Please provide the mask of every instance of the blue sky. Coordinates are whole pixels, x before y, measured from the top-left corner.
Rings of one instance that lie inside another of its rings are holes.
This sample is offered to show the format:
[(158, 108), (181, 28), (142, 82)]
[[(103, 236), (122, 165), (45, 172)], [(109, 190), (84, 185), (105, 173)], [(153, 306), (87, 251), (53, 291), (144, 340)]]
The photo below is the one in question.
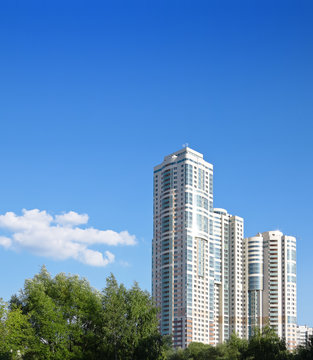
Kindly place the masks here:
[[(188, 141), (190, 147), (204, 154), (206, 160), (214, 164), (214, 205), (245, 218), (245, 236), (277, 228), (285, 233), (297, 237), (298, 272), (298, 323), (313, 326), (312, 297), (313, 205), (312, 177), (313, 176), (313, 3), (311, 1), (2, 1), (0, 11), (0, 149), (1, 181), (0, 182), (0, 214), (4, 216), (8, 211), (22, 217), (22, 209), (39, 209), (42, 212), (26, 213), (33, 218), (46, 219), (44, 232), (61, 225), (64, 231), (77, 226), (85, 230), (81, 235), (84, 239), (93, 239), (87, 248), (93, 252), (86, 254), (86, 248), (68, 249), (65, 257), (59, 243), (31, 242), (25, 237), (25, 229), (19, 230), (20, 241), (10, 245), (4, 241), (10, 234), (8, 226), (0, 231), (0, 297), (7, 299), (21, 288), (25, 278), (32, 277), (44, 263), (52, 274), (64, 271), (87, 277), (96, 288), (103, 289), (106, 277), (111, 271), (128, 286), (136, 279), (142, 287), (150, 290), (152, 237), (152, 168), (163, 160), (164, 156), (181, 148)], [(107, 230), (113, 230), (117, 246), (108, 245)], [(108, 251), (116, 257), (108, 261), (106, 255), (101, 260), (99, 254)], [(2, 217), (2, 221), (22, 221), (25, 218)], [(72, 226), (63, 222), (72, 214)], [(90, 228), (102, 230), (90, 237)], [(88, 214), (88, 217), (79, 217), (70, 213)], [(121, 231), (129, 232), (123, 237)]]

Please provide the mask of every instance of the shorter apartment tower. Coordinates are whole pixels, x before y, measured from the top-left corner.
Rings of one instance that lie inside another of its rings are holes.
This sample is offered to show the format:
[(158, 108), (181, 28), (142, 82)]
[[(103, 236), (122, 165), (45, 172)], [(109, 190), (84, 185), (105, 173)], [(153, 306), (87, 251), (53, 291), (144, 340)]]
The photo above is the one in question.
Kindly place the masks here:
[(250, 238), (246, 239), (248, 270), (248, 286), (249, 308), (248, 314), (249, 322), (249, 334), (251, 335), (255, 326), (262, 328), (267, 325), (271, 327), (275, 330), (279, 337), (284, 338), (289, 349), (291, 350), (297, 347), (297, 309), (296, 286), (296, 238), (284, 235), (279, 231), (269, 231)]
[(234, 331), (242, 338), (246, 337), (247, 322), (246, 319), (246, 305), (247, 303), (244, 278), (245, 270), (244, 226), (243, 218), (237, 216), (233, 216), (223, 209), (217, 208), (214, 211), (214, 221), (215, 257), (215, 307), (216, 311), (215, 318), (215, 322), (217, 329), (216, 343), (220, 343), (226, 341)]
[(303, 326), (297, 326), (297, 345), (300, 346), (306, 346), (313, 337), (313, 328), (312, 328), (305, 325)]
[(229, 286), (230, 300), (230, 304), (229, 335), (230, 335), (234, 332), (241, 338), (247, 338), (247, 294), (245, 276), (246, 278), (246, 251), (244, 241), (244, 236), (243, 219), (237, 216), (230, 217), (229, 229), (230, 233), (230, 250), (229, 252), (230, 256), (229, 260), (230, 268)]

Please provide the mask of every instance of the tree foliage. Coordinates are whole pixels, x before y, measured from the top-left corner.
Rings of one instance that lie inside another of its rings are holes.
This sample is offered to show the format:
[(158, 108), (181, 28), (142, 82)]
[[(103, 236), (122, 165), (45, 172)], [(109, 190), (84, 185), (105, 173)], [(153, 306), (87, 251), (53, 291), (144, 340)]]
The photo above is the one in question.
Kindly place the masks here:
[(103, 293), (102, 299), (104, 314), (104, 334), (107, 346), (106, 353), (108, 359), (116, 360), (157, 359), (161, 359), (165, 358), (164, 350), (166, 342), (160, 335), (158, 331), (157, 311), (150, 296), (147, 292), (143, 292), (136, 282), (132, 288), (128, 290), (122, 285), (118, 285), (113, 275), (107, 279), (107, 283)]
[[(168, 356), (168, 360), (265, 360), (272, 359), (270, 360), (313, 359), (310, 357), (306, 358), (302, 355), (289, 352), (286, 347), (285, 342), (278, 337), (272, 329), (265, 327), (262, 332), (255, 328), (254, 335), (248, 340), (240, 339), (236, 334), (232, 334), (228, 341), (215, 347), (199, 343), (191, 343), (187, 349), (182, 350), (172, 351)], [(301, 350), (308, 353), (309, 349)]]
[(268, 327), (265, 327), (262, 332), (257, 328), (254, 330), (254, 334), (249, 341), (247, 352), (247, 358), (257, 360), (283, 360), (288, 359), (291, 355), (287, 349), (284, 341), (278, 337), (274, 330)]
[(35, 332), (32, 328), (27, 315), (22, 314), (21, 309), (15, 308), (10, 311), (6, 303), (0, 301), (0, 360), (12, 359), (27, 358), (34, 350), (38, 344), (38, 342), (35, 336)]
[(296, 354), (295, 355), (295, 360), (313, 360), (313, 338), (310, 338), (308, 342), (305, 346), (300, 346), (297, 350)]
[(2, 303), (0, 309), (0, 353), (3, 359), (15, 359), (14, 355), (24, 359), (45, 359), (49, 360), (82, 359), (106, 359), (110, 360), (131, 359), (164, 359), (166, 341), (158, 334), (157, 311), (149, 294), (141, 290), (136, 282), (128, 291), (123, 285), (119, 285), (112, 274), (107, 280), (106, 286), (102, 293), (92, 288), (86, 279), (81, 279), (77, 276), (66, 275), (62, 273), (52, 278), (44, 266), (40, 272), (31, 279), (26, 280), (24, 287), (18, 295), (12, 296), (9, 307)]
[(44, 266), (40, 272), (31, 279), (26, 280), (23, 288), (18, 295), (13, 295), (8, 305), (0, 299), (0, 360), (40, 360), (44, 359), (53, 360), (172, 360), (313, 360), (313, 343), (309, 342), (305, 347), (300, 347), (293, 353), (288, 351), (284, 342), (269, 327), (262, 330), (255, 329), (254, 334), (249, 340), (244, 340), (233, 334), (228, 341), (215, 347), (199, 343), (191, 343), (187, 349), (172, 349), (170, 338), (160, 336), (158, 329), (157, 310), (148, 292), (142, 291), (136, 282), (129, 290), (117, 282), (113, 275), (107, 278), (105, 287), (101, 293), (90, 286), (87, 280), (74, 276), (61, 273), (52, 278)]

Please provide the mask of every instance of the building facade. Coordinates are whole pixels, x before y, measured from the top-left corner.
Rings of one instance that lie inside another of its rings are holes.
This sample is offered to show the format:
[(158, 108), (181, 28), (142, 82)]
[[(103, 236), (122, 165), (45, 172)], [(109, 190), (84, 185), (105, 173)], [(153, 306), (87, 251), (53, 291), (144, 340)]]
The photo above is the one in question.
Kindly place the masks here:
[(269, 231), (250, 238), (246, 239), (248, 271), (248, 304), (249, 334), (251, 335), (255, 326), (261, 328), (267, 325), (274, 329), (278, 336), (286, 340), (287, 347), (291, 350), (296, 348), (297, 344), (297, 307), (296, 284), (296, 240), (294, 237), (285, 235), (279, 231)]
[(256, 235), (258, 236), (247, 238), (246, 241), (247, 267), (247, 282), (246, 280), (248, 291), (248, 333), (249, 337), (253, 335), (253, 332), (256, 327), (261, 328), (264, 326), (263, 321), (263, 277), (264, 279), (263, 270), (263, 238), (261, 234)]
[(246, 257), (245, 253), (244, 232), (244, 222), (243, 218), (229, 214), (223, 209), (216, 209), (214, 211), (214, 228), (215, 248), (218, 249), (215, 258), (215, 262), (221, 264), (216, 267), (217, 275), (221, 282), (216, 282), (216, 287), (215, 291), (218, 301), (216, 304), (216, 321), (219, 333), (218, 342), (222, 342), (228, 339), (234, 331), (242, 338), (246, 338), (247, 334), (247, 319), (246, 315), (247, 301), (247, 295), (245, 281)]
[(313, 338), (313, 328), (312, 328), (305, 325), (303, 326), (297, 326), (297, 345), (306, 347)]
[(161, 335), (172, 335), (173, 346), (185, 348), (192, 341), (215, 345), (228, 339), (234, 331), (240, 338), (249, 338), (256, 327), (261, 329), (267, 325), (271, 326), (281, 338), (285, 338), (288, 349), (294, 349), (297, 345), (296, 255), (296, 239), (276, 231), (262, 232), (251, 238), (244, 239), (244, 219), (230, 214), (224, 209), (213, 207), (213, 165), (205, 161), (202, 154), (187, 147), (165, 157), (163, 162), (154, 168), (154, 223), (152, 247), (152, 294), (156, 304), (160, 309), (159, 320)]
[(163, 335), (172, 335), (174, 346), (185, 348), (192, 340), (214, 345), (227, 339), (233, 330), (237, 331), (241, 336), (245, 337), (247, 323), (244, 319), (246, 302), (242, 278), (244, 271), (244, 256), (243, 218), (229, 215), (224, 209), (213, 209), (213, 165), (203, 160), (203, 155), (187, 147), (164, 158), (163, 162), (154, 168), (154, 232), (152, 244), (152, 293), (157, 305), (160, 309), (160, 330)]

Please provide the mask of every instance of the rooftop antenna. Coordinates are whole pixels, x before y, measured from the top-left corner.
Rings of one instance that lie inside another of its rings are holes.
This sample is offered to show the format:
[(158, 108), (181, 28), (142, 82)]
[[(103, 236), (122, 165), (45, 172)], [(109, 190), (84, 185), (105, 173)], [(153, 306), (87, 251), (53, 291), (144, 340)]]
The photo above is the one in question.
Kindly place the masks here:
[(184, 147), (182, 148), (185, 148), (189, 146), (189, 144), (188, 143), (184, 143), (182, 146)]

